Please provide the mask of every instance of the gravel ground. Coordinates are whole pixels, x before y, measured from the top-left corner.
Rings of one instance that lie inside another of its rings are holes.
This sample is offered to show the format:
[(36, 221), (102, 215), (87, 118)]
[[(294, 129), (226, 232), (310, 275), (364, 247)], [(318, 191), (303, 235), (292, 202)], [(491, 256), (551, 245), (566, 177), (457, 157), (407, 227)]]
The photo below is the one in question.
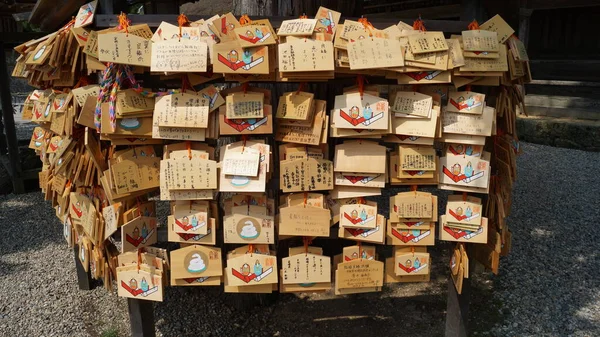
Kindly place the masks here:
[[(478, 335), (507, 336), (600, 336), (600, 282), (598, 271), (600, 261), (595, 245), (600, 235), (594, 230), (600, 217), (596, 190), (600, 184), (600, 178), (592, 173), (600, 163), (600, 154), (523, 143), (525, 153), (519, 160), (518, 179), (509, 223), (513, 232), (513, 251), (509, 257), (502, 259), (499, 277), (474, 277), (471, 320)], [(431, 283), (407, 284), (385, 288), (382, 293), (337, 297), (330, 294), (303, 296), (286, 295), (262, 296), (223, 294), (219, 288), (185, 287), (166, 288), (165, 302), (154, 304), (157, 336), (322, 336), (375, 335), (438, 336), (443, 334), (443, 320), (446, 306), (447, 244), (439, 243), (433, 254), (432, 279)], [(0, 326), (0, 336), (97, 336), (114, 330), (121, 336), (129, 336), (126, 300), (99, 288), (85, 292), (78, 290), (72, 252), (63, 241), (61, 228), (51, 208), (38, 191), (24, 195), (0, 197)]]
[(600, 165), (600, 153), (586, 152), (524, 143), (524, 154), (518, 159), (518, 180), (514, 194), (512, 213), (508, 220), (513, 236), (513, 250), (509, 256), (501, 260), (499, 276), (495, 279), (493, 299), (501, 304), (503, 320), (490, 333), (499, 336), (600, 336), (600, 255), (599, 251), (600, 233), (598, 226), (600, 219), (600, 201), (598, 193), (600, 178), (596, 171)]

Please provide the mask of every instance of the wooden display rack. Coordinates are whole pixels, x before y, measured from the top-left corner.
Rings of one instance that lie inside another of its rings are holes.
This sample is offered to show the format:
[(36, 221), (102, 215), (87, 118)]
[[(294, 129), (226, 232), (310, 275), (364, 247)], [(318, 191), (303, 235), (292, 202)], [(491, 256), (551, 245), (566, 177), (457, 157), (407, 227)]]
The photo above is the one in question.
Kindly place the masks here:
[[(458, 294), (452, 281), (449, 276), (448, 283), (447, 312), (445, 327), (445, 336), (467, 336), (467, 322), (469, 306), (470, 288), (470, 279), (465, 279), (462, 289), (462, 293)], [(14, 119), (12, 115), (12, 110), (7, 67), (4, 56), (0, 64), (0, 89), (2, 96), (2, 107), (8, 145), (9, 156), (15, 179), (22, 181), (23, 177), (19, 161)], [(155, 336), (155, 330), (153, 302), (127, 298), (132, 336)], [(468, 25), (469, 21), (424, 20), (425, 25), (432, 30), (438, 30), (450, 33), (458, 33)], [(144, 22), (155, 28), (163, 21), (176, 22), (177, 15), (131, 15), (127, 16), (133, 24)], [(77, 257), (77, 247), (74, 252), (79, 288), (83, 290), (90, 290), (94, 286), (89, 272), (86, 272)], [(105, 13), (96, 15), (96, 28), (107, 28), (118, 24), (115, 14)], [(479, 1), (463, 1), (463, 12), (468, 13), (462, 17), (471, 19), (477, 18), (476, 5)], [(371, 19), (372, 24), (377, 28), (384, 27), (391, 24), (396, 24), (399, 20), (388, 17)], [(290, 17), (271, 17), (266, 17), (276, 26)], [(190, 20), (198, 20), (202, 17), (190, 15)], [(413, 20), (401, 20), (411, 24)], [(22, 192), (22, 190), (15, 188), (16, 193)], [(472, 258), (470, 264), (475, 264)], [(162, 233), (163, 238), (166, 233)]]

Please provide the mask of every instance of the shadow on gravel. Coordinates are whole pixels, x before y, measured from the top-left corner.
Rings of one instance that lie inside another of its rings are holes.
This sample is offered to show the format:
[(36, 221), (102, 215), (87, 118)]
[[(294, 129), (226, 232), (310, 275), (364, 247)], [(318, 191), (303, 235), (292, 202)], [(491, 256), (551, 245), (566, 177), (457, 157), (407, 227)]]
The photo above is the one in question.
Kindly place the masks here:
[(30, 193), (16, 196), (12, 194), (4, 196), (0, 196), (0, 276), (7, 275), (21, 270), (26, 267), (27, 261), (17, 264), (3, 262), (1, 257), (17, 252), (24, 252), (39, 249), (49, 244), (62, 241), (62, 227), (56, 217), (54, 210), (43, 198), (43, 194), (38, 191)]
[(559, 335), (600, 336), (600, 254), (598, 250), (600, 239), (598, 224), (600, 220), (600, 201), (598, 194), (600, 178), (596, 171), (600, 165), (600, 154), (524, 143), (523, 147), (524, 153), (518, 160), (518, 177), (514, 192), (512, 212), (507, 221), (513, 234), (513, 249), (509, 256), (500, 260), (500, 274), (492, 278), (494, 291), (489, 294), (491, 308), (481, 315), (481, 319), (497, 320), (495, 329), (491, 329), (493, 323), (488, 325), (487, 329), (481, 329), (481, 335), (515, 335), (520, 336)]
[(357, 336), (443, 336), (446, 305), (448, 245), (443, 242), (438, 249), (432, 251), (432, 275), (430, 283), (410, 283), (387, 286), (379, 293), (372, 293), (338, 296), (328, 293), (307, 295), (281, 294), (258, 295), (252, 294), (223, 294), (221, 288), (213, 287), (170, 287), (166, 289), (165, 302), (155, 304), (155, 317), (157, 329), (164, 336), (291, 336), (295, 337), (314, 336), (340, 337)]
[[(385, 288), (383, 293), (361, 294), (322, 299), (301, 298), (291, 294), (267, 295), (247, 295), (219, 294), (212, 290), (186, 291), (185, 302), (156, 304), (157, 328), (165, 336), (292, 336), (296, 337), (313, 336), (341, 337), (356, 336), (443, 336), (445, 304), (445, 294), (420, 294), (409, 297), (395, 297), (394, 293), (404, 290)], [(185, 313), (180, 312), (182, 305), (186, 307)], [(193, 318), (188, 320), (183, 316)]]

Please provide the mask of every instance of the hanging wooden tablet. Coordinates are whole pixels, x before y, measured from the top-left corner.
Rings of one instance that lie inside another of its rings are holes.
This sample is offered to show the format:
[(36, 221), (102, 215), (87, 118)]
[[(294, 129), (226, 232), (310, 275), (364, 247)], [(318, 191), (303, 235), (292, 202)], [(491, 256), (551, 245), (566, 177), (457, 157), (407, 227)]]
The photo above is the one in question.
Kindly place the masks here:
[(224, 243), (256, 243), (271, 244), (275, 243), (275, 231), (274, 220), (272, 216), (265, 215), (241, 214), (234, 214), (223, 217)]
[[(221, 252), (220, 248), (216, 248), (197, 245), (190, 246), (171, 251), (170, 257), (171, 265), (171, 283), (173, 284), (175, 280), (182, 279), (190, 281), (200, 278), (205, 278), (221, 276), (223, 272), (221, 257)], [(195, 285), (213, 285), (197, 281)]]
[(159, 271), (150, 269), (146, 267), (136, 271), (136, 267), (119, 267), (116, 272), (117, 276), (118, 291), (118, 295), (122, 297), (155, 301), (163, 301), (163, 292), (162, 273)]
[(329, 210), (319, 207), (305, 206), (290, 206), (280, 208), (279, 229), (279, 235), (305, 236), (318, 237), (328, 237), (330, 230), (330, 222), (331, 216)]
[(405, 117), (409, 116), (416, 117), (431, 118), (431, 112), (433, 101), (431, 96), (415, 92), (397, 92), (391, 110), (395, 113), (395, 117)]
[(175, 223), (174, 230), (176, 233), (187, 234), (199, 234), (203, 235), (207, 234), (210, 227), (208, 224), (209, 220), (208, 209), (208, 201), (199, 201), (195, 202), (191, 201), (178, 201), (173, 207), (173, 215)]
[(302, 72), (325, 71), (334, 71), (333, 52), (333, 44), (329, 41), (320, 41), (310, 40), (304, 41), (301, 39), (283, 43), (278, 45), (278, 59), (280, 72)]
[(447, 109), (446, 111), (451, 112), (456, 112), (472, 114), (482, 114), (484, 109), (485, 103), (485, 95), (474, 92), (466, 91), (459, 92), (453, 92), (449, 93)]
[(443, 51), (448, 50), (448, 49), (443, 32), (431, 32), (419, 32), (419, 34), (412, 34), (408, 36), (409, 45), (413, 54), (418, 54), (430, 52)]
[(489, 31), (483, 30), (467, 30), (462, 32), (463, 44), (463, 48), (465, 51), (486, 52), (498, 52), (499, 50), (498, 36), (496, 32)]
[(396, 275), (404, 276), (409, 275), (425, 275), (430, 273), (430, 268), (431, 262), (429, 254), (426, 247), (394, 247), (395, 271)]
[(140, 216), (125, 224), (121, 227), (122, 243), (122, 252), (133, 251), (139, 248), (151, 245), (157, 243), (157, 225), (155, 217), (150, 217)]
[(433, 246), (435, 243), (435, 224), (431, 223), (423, 228), (423, 226), (417, 227), (414, 229), (410, 229), (395, 227), (394, 228), (389, 222), (387, 226), (386, 244), (395, 245), (420, 246)]
[(207, 68), (208, 58), (208, 47), (206, 43), (198, 40), (183, 39), (179, 40), (171, 39), (172, 40), (159, 41), (152, 43), (151, 50), (151, 60), (150, 67), (152, 72), (205, 72)]
[(358, 93), (353, 93), (336, 96), (332, 119), (337, 128), (367, 129), (384, 130), (388, 130), (388, 118), (389, 108), (387, 100), (374, 96), (366, 94), (362, 95)]
[(310, 158), (306, 159), (288, 160), (280, 162), (280, 187), (284, 193), (291, 192), (326, 190), (330, 190), (334, 188), (333, 179), (333, 166), (331, 161), (322, 159), (315, 159)]
[(386, 231), (385, 227), (387, 222), (384, 216), (377, 214), (376, 219), (376, 227), (371, 229), (340, 227), (337, 235), (341, 238), (364, 242), (376, 243), (380, 244), (384, 244), (384, 240)]
[(374, 229), (376, 227), (377, 205), (373, 206), (366, 204), (358, 203), (353, 205), (345, 205), (341, 206), (340, 211), (340, 219), (339, 221), (340, 227), (349, 228)]
[(264, 104), (263, 107), (263, 111), (264, 117), (260, 118), (234, 119), (230, 119), (226, 117), (226, 107), (224, 106), (219, 107), (219, 131), (220, 135), (233, 135), (256, 134), (269, 134), (273, 132), (272, 109), (271, 105)]
[(506, 21), (499, 15), (497, 14), (484, 23), (480, 25), (480, 29), (488, 31), (496, 32), (497, 34), (498, 42), (502, 44), (511, 36), (516, 32), (506, 23)]
[(396, 40), (381, 38), (374, 38), (367, 35), (362, 39), (353, 40), (351, 39), (347, 46), (349, 63), (352, 70), (392, 67), (399, 67), (404, 66), (404, 58), (401, 49), (400, 41)]
[(98, 59), (102, 62), (110, 62), (150, 67), (151, 63), (151, 49), (152, 43), (150, 40), (131, 34), (117, 33), (98, 34)]
[(334, 158), (334, 168), (335, 172), (352, 173), (352, 172), (361, 173), (384, 174), (386, 169), (386, 150), (385, 146), (379, 145), (377, 143), (369, 141), (347, 141), (342, 144), (336, 144)]
[(226, 270), (228, 277), (229, 285), (236, 286), (242, 286), (262, 284), (273, 284), (278, 282), (277, 267), (277, 257), (259, 254), (246, 253), (239, 256), (227, 259), (227, 265)]
[(488, 237), (488, 218), (481, 218), (481, 225), (476, 230), (462, 229), (457, 228), (448, 226), (448, 218), (443, 214), (440, 219), (441, 225), (439, 231), (439, 236), (440, 240), (448, 241), (452, 241), (472, 243), (487, 243)]
[(252, 119), (257, 118), (259, 119), (264, 117), (263, 107), (264, 97), (264, 93), (256, 93), (251, 92), (247, 93), (233, 93), (226, 96), (226, 117), (229, 119)]
[(212, 245), (216, 245), (216, 219), (212, 218), (209, 218), (208, 221), (206, 234), (184, 233), (177, 233), (176, 228), (177, 224), (173, 215), (167, 217), (168, 223), (168, 241), (173, 242), (193, 244)]
[[(337, 266), (335, 282), (336, 291), (347, 290), (347, 293), (351, 293), (354, 291), (358, 291), (362, 288), (373, 289), (379, 289), (383, 284), (384, 266), (383, 262), (372, 260), (357, 259), (350, 261), (341, 263)], [(379, 291), (377, 290), (369, 290), (372, 291)]]

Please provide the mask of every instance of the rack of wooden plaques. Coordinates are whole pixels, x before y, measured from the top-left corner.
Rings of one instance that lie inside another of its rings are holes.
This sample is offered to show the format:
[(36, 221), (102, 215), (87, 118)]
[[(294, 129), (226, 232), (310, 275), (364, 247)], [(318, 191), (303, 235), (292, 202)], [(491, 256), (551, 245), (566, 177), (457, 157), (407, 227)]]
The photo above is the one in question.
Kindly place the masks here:
[[(447, 312), (445, 330), (446, 336), (466, 336), (466, 332), (470, 291), (470, 282), (468, 278), (462, 279), (462, 292), (457, 292), (453, 279), (449, 276), (448, 287)], [(128, 298), (129, 311), (132, 336), (155, 336), (153, 305), (150, 301)], [(355, 76), (345, 78), (336, 78), (326, 82), (309, 84), (307, 90), (327, 103), (326, 111), (333, 109), (333, 103), (344, 86), (351, 86), (355, 84)], [(259, 87), (269, 86), (272, 92), (271, 105), (276, 108), (278, 99), (287, 92), (296, 91), (300, 81), (289, 83), (262, 81), (250, 83)], [(447, 21), (423, 20), (429, 30), (460, 34), (468, 26), (469, 22), (459, 21)], [(138, 23), (145, 23), (154, 28), (158, 27), (161, 22), (177, 22), (177, 15), (129, 15), (132, 26)], [(95, 285), (90, 276), (90, 271), (86, 271), (81, 264), (76, 247), (74, 251), (80, 290), (89, 290)], [(95, 15), (95, 29), (99, 29), (117, 26), (119, 22), (114, 15), (100, 15)], [(166, 88), (170, 85), (160, 80), (155, 76), (140, 75), (135, 77), (143, 83), (144, 87), (157, 88)], [(267, 186), (267, 192), (269, 196), (278, 201), (281, 193), (279, 177), (274, 176)], [(261, 138), (273, 148), (274, 163), (278, 163), (280, 159), (276, 149), (276, 142), (273, 135), (260, 135), (255, 138)], [(389, 18), (370, 21), (375, 28), (382, 28), (395, 24), (399, 21)], [(367, 77), (369, 85), (385, 85), (398, 83), (395, 79), (391, 80), (383, 78)], [(333, 250), (341, 248), (341, 244), (338, 248), (327, 239), (339, 239), (338, 231), (333, 230), (328, 238), (320, 238), (327, 243), (320, 246), (326, 246)], [(219, 137), (219, 146), (236, 141), (244, 140), (244, 147), (246, 138), (242, 136)], [(329, 153), (334, 153), (336, 146), (342, 144), (342, 140), (338, 138), (331, 138), (328, 143)], [(278, 27), (283, 20), (293, 19), (286, 17), (267, 17), (273, 26)], [(281, 253), (288, 248), (289, 240), (279, 241), (280, 245), (277, 258), (281, 261)], [(165, 228), (157, 232), (159, 242), (167, 241)], [(219, 223), (223, 223), (223, 205), (220, 205), (218, 213)], [(223, 235), (219, 231), (217, 245), (228, 247), (222, 240)], [(464, 268), (472, 269), (474, 265), (474, 259), (469, 259), (468, 265)], [(200, 17), (190, 16), (189, 20), (200, 20)], [(202, 83), (226, 83), (222, 80)], [(409, 190), (408, 185), (400, 189)], [(412, 24), (413, 20), (406, 20), (406, 22)], [(437, 150), (438, 154), (441, 150), (438, 145)], [(341, 240), (337, 240), (335, 244), (339, 244)], [(391, 188), (386, 183), (385, 188)], [(487, 91), (482, 87), (480, 91)], [(465, 195), (462, 201), (466, 201)], [(413, 248), (412, 254), (416, 253)]]

